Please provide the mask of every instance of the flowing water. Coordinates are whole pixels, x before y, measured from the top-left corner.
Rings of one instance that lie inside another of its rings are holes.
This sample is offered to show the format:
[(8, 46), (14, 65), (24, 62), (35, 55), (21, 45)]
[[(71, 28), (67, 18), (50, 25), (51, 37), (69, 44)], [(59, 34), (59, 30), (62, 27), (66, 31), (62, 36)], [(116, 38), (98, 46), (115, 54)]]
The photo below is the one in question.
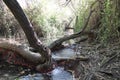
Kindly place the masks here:
[(63, 70), (65, 69), (61, 67), (58, 67), (56, 68), (50, 72), (45, 74), (36, 73), (36, 74), (24, 76), (20, 77), (19, 80), (74, 80), (74, 79), (71, 73), (67, 71)]
[[(64, 67), (57, 66), (55, 69), (48, 73), (46, 73), (42, 74), (38, 73), (31, 75), (30, 74), (25, 76), (20, 77), (19, 80), (75, 80), (72, 73), (68, 71), (65, 70)], [(53, 53), (52, 58), (56, 60), (67, 59), (71, 59), (75, 57), (76, 57), (76, 55), (74, 49), (73, 48), (75, 47), (71, 48), (73, 47), (69, 48), (66, 48), (62, 50), (57, 51)]]

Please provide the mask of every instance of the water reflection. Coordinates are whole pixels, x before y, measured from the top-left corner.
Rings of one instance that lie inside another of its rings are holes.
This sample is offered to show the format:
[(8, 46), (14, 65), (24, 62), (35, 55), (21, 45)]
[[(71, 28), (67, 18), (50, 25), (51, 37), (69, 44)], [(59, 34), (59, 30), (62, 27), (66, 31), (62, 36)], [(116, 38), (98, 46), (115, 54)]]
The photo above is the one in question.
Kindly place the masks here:
[(73, 80), (72, 74), (69, 72), (64, 70), (64, 68), (59, 67), (55, 69), (51, 72), (52, 76), (52, 80)]
[(30, 73), (29, 75), (20, 77), (19, 80), (74, 80), (72, 74), (70, 72), (66, 71), (65, 71), (63, 67), (58, 67), (56, 68), (52, 71), (48, 73), (44, 74), (37, 73), (32, 75)]

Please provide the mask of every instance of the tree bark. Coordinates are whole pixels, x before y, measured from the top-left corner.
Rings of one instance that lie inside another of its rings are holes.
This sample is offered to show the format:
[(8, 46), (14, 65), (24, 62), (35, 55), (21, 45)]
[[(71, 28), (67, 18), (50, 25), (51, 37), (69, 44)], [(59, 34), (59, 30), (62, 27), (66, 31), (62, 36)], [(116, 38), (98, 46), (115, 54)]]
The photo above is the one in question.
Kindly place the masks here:
[(24, 13), (18, 2), (15, 0), (3, 0), (4, 2), (11, 11), (21, 26), (26, 36), (31, 47), (33, 47), (35, 49), (41, 54), (42, 58), (42, 62), (45, 62), (50, 61), (51, 56), (50, 53), (51, 53), (49, 48), (43, 45), (42, 43), (38, 38), (35, 32), (34, 31), (33, 27)]
[[(7, 49), (5, 50), (10, 50), (16, 53), (16, 54), (20, 54), (24, 59), (26, 59), (31, 62), (34, 63), (38, 64), (42, 62), (41, 61), (42, 58), (40, 54), (36, 52), (36, 53), (29, 50), (30, 49), (26, 47), (21, 44), (20, 43), (10, 39), (9, 40), (5, 39), (0, 39), (0, 48)], [(0, 54), (1, 54), (1, 53), (0, 52)]]

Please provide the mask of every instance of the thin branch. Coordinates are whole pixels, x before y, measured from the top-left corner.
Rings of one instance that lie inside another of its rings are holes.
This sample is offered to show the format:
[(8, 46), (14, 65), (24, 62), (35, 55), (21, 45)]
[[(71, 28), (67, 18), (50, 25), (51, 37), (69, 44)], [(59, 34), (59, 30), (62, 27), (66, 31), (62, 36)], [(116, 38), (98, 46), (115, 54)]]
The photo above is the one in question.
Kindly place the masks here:
[(106, 67), (108, 64), (109, 63), (116, 58), (117, 58), (118, 54), (117, 52), (115, 55), (114, 55), (105, 62), (102, 64), (101, 64), (100, 68)]
[(83, 28), (79, 33), (81, 33), (86, 29), (91, 16), (94, 11), (95, 10), (90, 10), (90, 12), (84, 25)]
[(63, 4), (61, 5), (65, 5), (65, 7), (72, 1), (70, 0), (65, 0), (67, 1)]

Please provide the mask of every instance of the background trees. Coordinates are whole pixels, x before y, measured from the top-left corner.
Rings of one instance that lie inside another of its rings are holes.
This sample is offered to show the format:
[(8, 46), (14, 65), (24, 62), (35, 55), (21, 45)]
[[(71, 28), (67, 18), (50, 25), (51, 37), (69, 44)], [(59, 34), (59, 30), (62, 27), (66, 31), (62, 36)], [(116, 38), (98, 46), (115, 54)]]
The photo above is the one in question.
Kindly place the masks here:
[[(86, 18), (89, 14), (90, 6), (95, 0), (88, 0), (90, 1), (84, 0), (78, 0), (74, 1), (74, 0), (67, 1), (63, 0), (59, 1), (52, 0), (51, 2), (42, 0), (41, 1), (37, 0), (33, 1), (33, 0), (28, 1), (20, 0), (21, 7), (23, 8), (33, 26), (34, 26), (38, 36), (44, 41), (44, 44), (49, 44), (55, 40), (63, 36), (64, 34), (65, 23), (69, 23), (72, 18), (73, 20), (70, 24), (71, 27), (74, 27), (74, 31), (75, 33), (80, 31), (83, 27), (84, 24), (86, 20)], [(103, 43), (106, 42), (108, 42), (110, 38), (117, 37), (119, 36), (119, 34), (117, 30), (117, 28), (119, 24), (119, 1), (117, 0), (98, 0), (96, 4), (93, 7), (95, 10), (92, 15), (87, 26), (87, 28), (86, 30), (90, 31), (90, 30), (95, 32), (95, 35), (97, 32), (97, 40), (98, 40)], [(1, 2), (1, 24), (1, 30), (4, 29), (4, 30), (5, 31), (0, 34), (7, 37), (8, 37), (12, 36), (18, 38), (25, 39), (24, 34), (20, 27), (20, 26), (11, 13), (6, 7), (2, 1)], [(2, 26), (6, 26), (4, 28)], [(114, 34), (112, 33), (110, 32), (114, 32)], [(15, 33), (14, 31), (15, 28)], [(35, 3), (37, 4), (34, 4)]]

